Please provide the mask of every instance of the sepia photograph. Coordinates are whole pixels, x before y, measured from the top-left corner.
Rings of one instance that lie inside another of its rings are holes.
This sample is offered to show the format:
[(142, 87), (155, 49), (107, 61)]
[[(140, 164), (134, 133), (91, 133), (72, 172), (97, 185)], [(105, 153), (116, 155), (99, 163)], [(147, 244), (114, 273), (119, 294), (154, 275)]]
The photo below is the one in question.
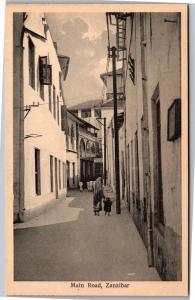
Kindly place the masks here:
[(188, 134), (187, 19), (187, 5), (77, 5), (41, 5), (9, 4), (7, 8), (7, 66), (6, 87), (9, 92), (7, 99), (8, 148), (9, 161), (7, 175), (9, 190), (7, 200), (8, 246), (7, 290), (10, 295), (160, 295), (187, 295), (188, 291)]

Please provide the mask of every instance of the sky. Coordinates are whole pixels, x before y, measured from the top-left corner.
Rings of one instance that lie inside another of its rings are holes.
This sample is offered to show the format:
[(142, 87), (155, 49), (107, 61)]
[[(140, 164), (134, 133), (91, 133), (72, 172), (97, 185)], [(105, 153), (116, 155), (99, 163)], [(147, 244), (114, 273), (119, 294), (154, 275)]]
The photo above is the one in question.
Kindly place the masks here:
[(95, 99), (101, 99), (103, 86), (103, 82), (100, 78), (100, 74), (105, 72), (107, 59), (107, 44), (108, 46), (107, 36), (106, 17), (105, 13), (47, 13), (46, 16), (52, 38), (57, 44), (59, 54), (70, 56), (70, 62), (69, 71), (64, 86), (64, 93), (67, 106), (71, 106), (80, 102)]

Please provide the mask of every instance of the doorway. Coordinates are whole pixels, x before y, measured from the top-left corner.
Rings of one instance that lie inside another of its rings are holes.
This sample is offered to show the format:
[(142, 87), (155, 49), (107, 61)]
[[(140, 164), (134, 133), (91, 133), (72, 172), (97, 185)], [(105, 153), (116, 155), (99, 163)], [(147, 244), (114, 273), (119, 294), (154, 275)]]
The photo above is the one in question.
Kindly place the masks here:
[(55, 158), (55, 189), (56, 199), (58, 199), (58, 171), (57, 173), (58, 170), (57, 163), (57, 161), (58, 163), (57, 158)]
[(155, 225), (159, 225), (160, 224), (164, 225), (164, 215), (163, 198), (162, 177), (162, 167), (161, 146), (161, 110), (159, 94), (158, 93), (158, 97), (153, 98), (152, 106), (153, 118), (153, 136), (154, 158), (154, 188), (155, 216), (156, 216), (155, 221)]

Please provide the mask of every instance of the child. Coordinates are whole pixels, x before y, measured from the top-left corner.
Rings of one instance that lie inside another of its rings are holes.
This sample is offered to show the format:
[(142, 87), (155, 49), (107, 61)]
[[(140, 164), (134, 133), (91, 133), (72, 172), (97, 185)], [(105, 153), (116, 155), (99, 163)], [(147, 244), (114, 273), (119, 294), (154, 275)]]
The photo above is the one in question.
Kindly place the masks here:
[(112, 200), (111, 202), (110, 198), (106, 198), (102, 201), (104, 202), (104, 207), (105, 215), (111, 216), (110, 215), (112, 203)]
[(83, 190), (83, 182), (80, 181), (79, 184), (80, 192), (84, 191)]

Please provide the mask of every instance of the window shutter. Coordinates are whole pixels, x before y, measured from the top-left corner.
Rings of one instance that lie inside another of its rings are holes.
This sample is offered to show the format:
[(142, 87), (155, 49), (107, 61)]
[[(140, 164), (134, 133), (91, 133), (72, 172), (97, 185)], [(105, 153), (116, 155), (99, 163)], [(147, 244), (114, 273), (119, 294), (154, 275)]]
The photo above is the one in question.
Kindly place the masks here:
[(66, 105), (62, 105), (61, 108), (61, 127), (62, 131), (64, 131), (67, 136), (69, 134), (68, 129), (67, 113), (67, 109)]
[(130, 53), (128, 59), (129, 73), (130, 79), (131, 79), (134, 85), (135, 85), (135, 59), (132, 58)]
[(44, 57), (40, 57), (39, 63), (40, 77), (40, 84), (43, 85), (51, 85), (52, 83), (52, 65), (47, 64), (47, 58), (46, 56)]
[(182, 99), (178, 98), (174, 100), (172, 104), (169, 108), (168, 111), (167, 134), (167, 140), (169, 141), (173, 141), (180, 137), (181, 135), (181, 100)]

